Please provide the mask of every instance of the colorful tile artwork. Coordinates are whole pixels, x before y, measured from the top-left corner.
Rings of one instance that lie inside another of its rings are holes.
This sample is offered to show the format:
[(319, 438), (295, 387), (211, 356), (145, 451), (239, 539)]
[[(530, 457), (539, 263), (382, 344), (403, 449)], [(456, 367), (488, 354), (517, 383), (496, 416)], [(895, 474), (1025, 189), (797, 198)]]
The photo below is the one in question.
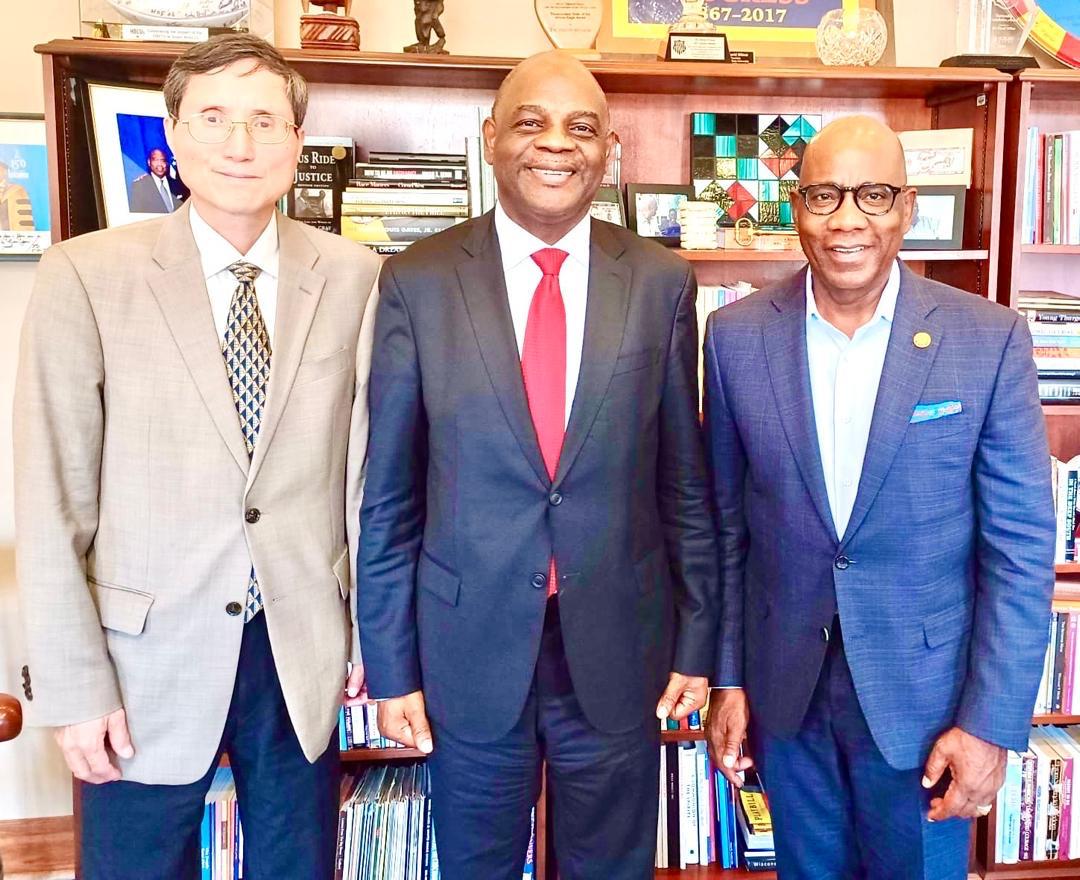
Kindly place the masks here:
[(718, 202), (719, 226), (733, 226), (737, 220), (746, 217), (757, 226), (789, 227), (793, 225), (789, 194), (797, 186), (802, 157), (807, 145), (821, 127), (821, 115), (780, 114), (780, 115), (698, 113), (691, 114), (691, 178), (698, 199)]

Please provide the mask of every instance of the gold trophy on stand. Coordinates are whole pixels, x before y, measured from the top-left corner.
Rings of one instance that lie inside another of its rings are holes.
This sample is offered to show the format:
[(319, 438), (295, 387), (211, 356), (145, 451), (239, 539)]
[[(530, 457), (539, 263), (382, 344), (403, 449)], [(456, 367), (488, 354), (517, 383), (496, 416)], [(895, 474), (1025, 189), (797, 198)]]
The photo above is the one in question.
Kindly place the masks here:
[(680, 20), (671, 26), (660, 57), (665, 60), (680, 61), (709, 61), (728, 62), (729, 58), (726, 36), (710, 22), (705, 11), (705, 0), (682, 0), (683, 10)]
[[(301, 0), (303, 9), (300, 25), (300, 40), (302, 48), (355, 51), (359, 51), (359, 23), (349, 15), (352, 0)], [(321, 13), (311, 14), (310, 8), (312, 4), (321, 9)]]

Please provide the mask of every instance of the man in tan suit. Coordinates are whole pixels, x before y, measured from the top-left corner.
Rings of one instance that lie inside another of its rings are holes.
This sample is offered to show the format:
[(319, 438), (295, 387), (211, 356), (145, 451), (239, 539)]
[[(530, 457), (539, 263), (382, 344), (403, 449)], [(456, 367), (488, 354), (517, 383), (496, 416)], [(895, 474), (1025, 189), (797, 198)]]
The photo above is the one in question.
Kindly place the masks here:
[(197, 847), (203, 800), (223, 751), (229, 754), (244, 824), (245, 877), (324, 880), (333, 876), (338, 786), (336, 721), (344, 690), (355, 696), (361, 683), (358, 665), (345, 683), (352, 638), (349, 605), (367, 420), (366, 399), (377, 261), (366, 249), (280, 216), (274, 204), (292, 184), (306, 105), (306, 84), (271, 46), (249, 35), (227, 35), (193, 47), (176, 61), (166, 81), (167, 137), (192, 195), (187, 205), (167, 217), (71, 239), (50, 249), (41, 263), (24, 330), (15, 405), (17, 551), (28, 642), (27, 707), (33, 723), (53, 726), (72, 772), (83, 781), (82, 880), (184, 880), (198, 877)]

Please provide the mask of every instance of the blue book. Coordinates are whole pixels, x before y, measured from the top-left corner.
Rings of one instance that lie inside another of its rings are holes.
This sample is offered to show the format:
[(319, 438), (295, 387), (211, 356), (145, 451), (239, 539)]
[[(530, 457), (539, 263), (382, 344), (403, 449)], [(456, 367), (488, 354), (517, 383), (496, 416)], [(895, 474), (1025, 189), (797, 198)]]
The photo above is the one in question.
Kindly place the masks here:
[(200, 860), (201, 880), (213, 880), (211, 863), (212, 841), (211, 837), (212, 819), (212, 804), (206, 804), (200, 828)]
[(348, 748), (348, 740), (346, 728), (345, 714), (345, 709), (343, 706), (339, 712), (338, 734), (339, 732), (339, 749), (345, 752)]

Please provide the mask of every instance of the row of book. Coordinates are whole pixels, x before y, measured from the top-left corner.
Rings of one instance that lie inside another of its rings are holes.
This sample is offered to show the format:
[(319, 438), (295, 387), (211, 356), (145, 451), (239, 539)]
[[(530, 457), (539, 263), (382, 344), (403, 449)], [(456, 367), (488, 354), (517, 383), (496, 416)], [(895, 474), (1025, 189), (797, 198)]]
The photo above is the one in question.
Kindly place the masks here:
[[(335, 880), (439, 880), (441, 875), (432, 823), (428, 768), (422, 762), (373, 764), (355, 776), (342, 777), (336, 858)], [(200, 842), (201, 880), (244, 880), (243, 857), (243, 833), (232, 772), (227, 766), (217, 770), (205, 803)], [(535, 809), (532, 816), (532, 835), (522, 870), (523, 880), (535, 878)]]
[(1032, 731), (1028, 749), (1024, 753), (1008, 752), (1005, 782), (997, 794), (994, 826), (996, 859), (999, 863), (1010, 864), (1032, 861), (1056, 861), (1080, 858), (1080, 808), (1072, 809), (1073, 784), (1080, 773), (1080, 727), (1040, 726)]
[(1032, 126), (1027, 131), (1027, 149), (1025, 201), (1022, 207), (1022, 241), (1029, 244), (1040, 243), (1070, 245), (1080, 245), (1080, 131), (1041, 134), (1038, 127)]
[(751, 871), (774, 870), (776, 866), (771, 817), (767, 798), (758, 778), (749, 772), (742, 789), (735, 789), (712, 764), (705, 742), (664, 743), (660, 748), (660, 787), (655, 866), (659, 868), (717, 865), (725, 869), (741, 867)]
[(399, 744), (383, 736), (378, 728), (377, 715), (377, 704), (373, 702), (349, 707), (343, 706), (339, 712), (338, 727), (339, 748), (343, 751), (355, 749), (385, 749), (404, 748)]
[(1080, 298), (1053, 291), (1028, 291), (1019, 293), (1016, 306), (1026, 316), (1033, 343), (1033, 353), (1037, 369), (1040, 400), (1045, 402), (1064, 403), (1080, 403)]
[(1072, 599), (1055, 598), (1054, 608), (1050, 616), (1048, 644), (1044, 659), (1043, 671), (1034, 709), (1036, 716), (1051, 713), (1080, 714), (1080, 658), (1077, 651), (1078, 625), (1080, 621), (1080, 602)]
[(1077, 533), (1080, 529), (1077, 507), (1080, 487), (1080, 455), (1063, 462), (1051, 455), (1051, 483), (1056, 516), (1055, 563), (1060, 564), (1080, 562), (1080, 540)]
[(704, 388), (704, 370), (703, 349), (708, 315), (717, 309), (733, 303), (753, 293), (757, 289), (748, 282), (740, 281), (727, 285), (698, 285), (697, 318), (699, 338), (698, 343), (699, 375), (699, 391)]

